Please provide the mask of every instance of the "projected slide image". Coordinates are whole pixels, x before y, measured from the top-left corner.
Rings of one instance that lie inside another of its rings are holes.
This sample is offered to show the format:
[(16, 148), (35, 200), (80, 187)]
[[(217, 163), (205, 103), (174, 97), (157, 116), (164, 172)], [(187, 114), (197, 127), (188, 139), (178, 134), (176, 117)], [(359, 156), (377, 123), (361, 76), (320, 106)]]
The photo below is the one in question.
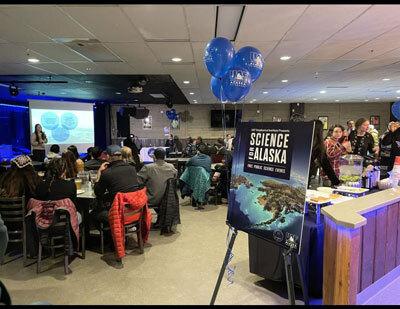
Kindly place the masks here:
[(38, 123), (40, 123), (48, 139), (48, 144), (67, 144), (90, 143), (94, 143), (94, 136), (93, 113), (92, 111), (82, 111), (60, 110), (36, 109), (31, 109), (32, 131), (34, 131), (34, 126)]

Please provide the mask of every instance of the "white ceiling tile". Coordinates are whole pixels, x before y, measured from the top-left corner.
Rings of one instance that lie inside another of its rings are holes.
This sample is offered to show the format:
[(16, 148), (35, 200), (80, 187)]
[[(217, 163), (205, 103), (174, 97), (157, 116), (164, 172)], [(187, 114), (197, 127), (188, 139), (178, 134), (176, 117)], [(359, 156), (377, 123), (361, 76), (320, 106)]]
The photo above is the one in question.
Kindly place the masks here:
[(54, 6), (24, 6), (22, 5), (14, 8), (6, 8), (1, 11), (6, 14), (6, 15), (22, 23), (30, 26), (51, 38), (92, 38), (92, 35), (66, 15), (61, 10)]
[(358, 64), (362, 62), (362, 60), (335, 60), (319, 68), (319, 71), (336, 71), (338, 72), (357, 65)]
[(349, 60), (364, 60), (371, 59), (400, 47), (400, 41), (389, 41), (377, 40), (373, 40), (355, 49), (340, 57), (340, 59)]
[(68, 67), (72, 68), (84, 74), (89, 74), (87, 75), (94, 74), (107, 74), (108, 72), (105, 68), (98, 65), (98, 64), (91, 62), (87, 61), (85, 62), (80, 62), (70, 63), (72, 62), (67, 63)]
[(239, 29), (236, 41), (251, 41), (255, 42), (264, 41), (273, 41), (280, 40), (301, 15), (307, 7), (306, 5), (247, 5)]
[(291, 59), (287, 62), (289, 63), (300, 59), (322, 43), (320, 40), (316, 41), (312, 40), (305, 41), (281, 41), (276, 47), (266, 58), (266, 59), (274, 61), (278, 61), (281, 63), (285, 63), (279, 59), (284, 56), (291, 56)]
[(30, 51), (35, 52), (46, 57), (58, 62), (80, 61), (84, 61), (88, 60), (71, 49), (64, 45), (60, 43), (17, 43), (15, 45), (25, 49), (29, 49)]
[(151, 50), (146, 44), (142, 43), (105, 43), (104, 45), (111, 50), (122, 59), (128, 62), (136, 63), (136, 62), (140, 63), (145, 62), (152, 62), (157, 61), (154, 56)]
[(160, 62), (168, 62), (172, 63), (171, 59), (175, 57), (182, 58), (182, 62), (193, 62), (193, 55), (190, 42), (149, 42), (148, 45), (156, 57)]
[(367, 40), (350, 40), (346, 41), (329, 41), (319, 46), (305, 57), (307, 59), (335, 59), (349, 52), (359, 46), (367, 42)]
[(43, 74), (47, 75), (52, 73), (53, 72), (49, 72), (35, 68), (29, 66), (24, 64), (2, 64), (0, 65), (1, 69), (1, 73), (3, 74), (16, 75), (26, 75), (35, 74), (39, 75)]
[(311, 38), (314, 40), (324, 40), (334, 34), (358, 16), (364, 11), (368, 9), (369, 5), (311, 5), (291, 29), (290, 29), (283, 39), (288, 40), (308, 40)]
[(82, 73), (72, 68), (62, 64), (58, 63), (39, 63), (37, 64), (27, 64), (27, 66), (28, 66), (39, 69), (44, 70), (51, 72), (55, 74), (80, 74)]
[(155, 61), (153, 62), (141, 62), (143, 63), (137, 62), (133, 63), (129, 63), (134, 69), (135, 70), (135, 74), (166, 74), (166, 73), (163, 67), (159, 62)]
[(333, 36), (331, 40), (359, 40), (370, 39), (382, 34), (400, 24), (400, 20), (398, 17), (400, 13), (400, 6), (396, 5), (374, 5), (358, 18), (350, 24)]
[(143, 40), (139, 33), (128, 18), (119, 7), (109, 6), (82, 6), (70, 7), (62, 7), (61, 9), (69, 15), (81, 25), (93, 34), (96, 38), (102, 42), (142, 42)]
[(204, 41), (209, 41), (214, 38), (215, 26), (216, 6), (212, 5), (185, 5), (184, 8), (186, 15), (187, 23), (191, 42)]
[(102, 63), (98, 63), (98, 67), (102, 67), (108, 71), (108, 73), (113, 74), (137, 74), (136, 70), (132, 66), (127, 63), (104, 62)]
[(23, 46), (18, 45), (14, 44), (10, 44), (4, 43), (5, 44), (0, 44), (0, 63), (28, 63), (27, 59), (31, 57), (35, 57), (36, 58), (42, 62), (53, 62), (52, 60), (42, 55), (35, 53), (35, 51), (29, 51), (29, 56), (28, 58), (28, 53), (27, 49)]
[(378, 69), (391, 64), (398, 62), (400, 59), (396, 59), (390, 58), (392, 59), (375, 60), (371, 60), (365, 61), (357, 65), (346, 70), (346, 71), (350, 72), (352, 71), (365, 70)]
[(264, 58), (264, 60), (277, 45), (278, 43), (278, 41), (268, 41), (266, 42), (235, 42), (234, 47), (235, 47), (235, 51), (237, 51), (241, 48), (247, 46), (252, 46), (256, 48), (260, 51)]
[(3, 10), (0, 10), (0, 38), (7, 41), (12, 42), (51, 42), (51, 39), (47, 37), (41, 33), (29, 27), (22, 24), (19, 19), (11, 18), (3, 13)]
[(172, 5), (132, 5), (128, 6), (122, 5), (121, 7), (141, 34), (145, 40), (188, 40), (189, 36), (184, 13), (182, 6)]

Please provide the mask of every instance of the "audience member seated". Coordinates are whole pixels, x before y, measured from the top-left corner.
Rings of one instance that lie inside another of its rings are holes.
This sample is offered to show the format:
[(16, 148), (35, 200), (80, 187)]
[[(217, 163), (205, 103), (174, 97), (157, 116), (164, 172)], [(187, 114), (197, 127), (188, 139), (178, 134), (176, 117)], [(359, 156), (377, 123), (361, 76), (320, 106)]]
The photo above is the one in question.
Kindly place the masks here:
[[(73, 202), (76, 208), (77, 202), (77, 189), (74, 180), (66, 180), (66, 168), (67, 166), (65, 160), (61, 158), (62, 159), (56, 160), (52, 160), (49, 165), (48, 170), (45, 181), (43, 181), (37, 186), (36, 191), (38, 200), (47, 201), (49, 200), (54, 201), (60, 200), (68, 198)], [(78, 223), (81, 223), (81, 215), (77, 212), (78, 218)]]
[(225, 144), (223, 139), (222, 138), (218, 138), (217, 143), (213, 145), (215, 146), (210, 147), (209, 152), (209, 154), (224, 155), (225, 155), (226, 151), (226, 148), (224, 144)]
[[(159, 214), (159, 206), (164, 195), (166, 188), (168, 179), (177, 177), (177, 171), (173, 165), (164, 161), (165, 157), (165, 152), (163, 148), (157, 148), (154, 152), (153, 156), (154, 160), (154, 163), (142, 166), (143, 167), (138, 174), (138, 181), (140, 185), (145, 185), (147, 190), (146, 193), (148, 197), (148, 207), (156, 207), (155, 210)], [(159, 221), (159, 218), (157, 215), (157, 220), (156, 225)]]
[(65, 150), (62, 154), (62, 159), (66, 160), (65, 161), (66, 167), (66, 179), (74, 179), (77, 177), (78, 173), (78, 171), (76, 165), (76, 160), (74, 154), (69, 150)]
[(84, 171), (84, 162), (80, 159), (79, 154), (75, 145), (72, 145), (67, 148), (67, 149), (71, 151), (74, 155), (75, 159), (75, 162), (77, 169), (78, 172)]
[(165, 147), (169, 147), (169, 152), (173, 152), (174, 146), (174, 142), (173, 135), (171, 134), (169, 134), (168, 137), (167, 141), (166, 139)]
[(184, 150), (183, 149), (182, 157), (192, 157), (196, 155), (197, 151), (196, 145), (194, 143), (192, 138), (190, 137), (188, 137), (186, 141), (187, 143), (187, 144)]
[(195, 143), (196, 146), (196, 150), (198, 150), (201, 145), (207, 146), (203, 141), (202, 137), (200, 136), (198, 136)]
[(3, 259), (7, 248), (8, 240), (8, 235), (7, 228), (4, 223), (4, 222), (1, 217), (1, 214), (0, 217), (0, 264), (4, 263), (3, 262)]
[(92, 159), (91, 153), (93, 148), (95, 147), (89, 147), (87, 150), (87, 154), (83, 160), (84, 164), (85, 163)]
[(207, 172), (211, 174), (211, 161), (210, 156), (207, 155), (207, 147), (204, 143), (198, 147), (197, 155), (191, 158), (187, 161), (186, 166), (200, 166), (204, 168)]
[(142, 168), (143, 164), (140, 160), (140, 156), (138, 154), (135, 159), (133, 156), (132, 151), (130, 147), (125, 146), (123, 147), (122, 148), (122, 160), (127, 163), (135, 167), (136, 171), (138, 172)]
[(9, 161), (11, 162), (11, 166), (9, 170), (1, 176), (0, 181), (0, 196), (5, 197), (20, 197), (25, 195), (25, 203), (27, 203), (30, 198), (36, 196), (36, 188), (40, 181), (40, 179), (37, 175), (34, 169), (32, 161), (30, 157), (26, 155), (21, 155)]
[(92, 147), (91, 152), (91, 159), (88, 161), (84, 163), (85, 170), (98, 170), (100, 167), (105, 161), (101, 159), (100, 158), (101, 155), (103, 151), (102, 150), (100, 147), (96, 146), (97, 147)]
[(56, 158), (60, 158), (60, 149), (59, 145), (55, 144), (50, 147), (50, 152), (46, 155), (48, 156), (44, 159), (44, 163), (47, 165), (48, 165), (52, 159)]
[(125, 139), (123, 143), (123, 145), (130, 148), (131, 149), (131, 153), (134, 162), (139, 164), (140, 162), (140, 155), (141, 144), (137, 137), (133, 134), (129, 134), (131, 135)]
[[(120, 146), (116, 145), (109, 145), (106, 150), (108, 162), (102, 164), (98, 171), (97, 180), (94, 187), (94, 191), (98, 200), (97, 206), (90, 214), (91, 220), (98, 230), (100, 227), (100, 222), (107, 223), (108, 225), (108, 213), (115, 196), (118, 192), (125, 193), (137, 191), (139, 189), (138, 184), (136, 169), (132, 166), (122, 160), (122, 150)], [(105, 194), (107, 190), (109, 194)]]

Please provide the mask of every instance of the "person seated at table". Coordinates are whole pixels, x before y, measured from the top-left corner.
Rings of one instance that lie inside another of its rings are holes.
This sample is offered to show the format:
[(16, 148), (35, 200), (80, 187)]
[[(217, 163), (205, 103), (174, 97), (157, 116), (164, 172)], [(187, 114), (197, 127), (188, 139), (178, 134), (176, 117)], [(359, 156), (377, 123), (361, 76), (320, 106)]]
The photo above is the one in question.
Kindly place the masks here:
[(60, 158), (60, 149), (59, 145), (55, 144), (50, 147), (50, 152), (46, 155), (48, 156), (44, 159), (44, 163), (47, 165), (49, 164), (52, 159), (56, 158)]
[(135, 167), (127, 163), (122, 160), (122, 150), (120, 146), (116, 145), (109, 145), (106, 150), (107, 156), (107, 162), (103, 163), (99, 169), (94, 189), (95, 194), (98, 201), (97, 206), (90, 214), (90, 218), (97, 229), (100, 229), (100, 222), (107, 223), (108, 225), (108, 213), (115, 196), (119, 192), (123, 193), (134, 192), (140, 189), (138, 182), (137, 175)]
[(183, 147), (181, 141), (180, 141), (178, 136), (176, 134), (174, 137), (174, 149), (173, 147), (174, 152), (182, 152)]
[(123, 147), (122, 148), (122, 160), (127, 163), (135, 167), (135, 168), (138, 173), (141, 169), (143, 165), (143, 163), (141, 163), (139, 155), (138, 154), (134, 159), (131, 148), (125, 146)]
[(123, 143), (123, 145), (130, 148), (131, 150), (131, 152), (135, 162), (139, 162), (139, 157), (141, 146), (140, 142), (137, 137), (133, 134), (129, 134), (131, 135), (125, 139)]
[(394, 122), (389, 126), (389, 130), (386, 134), (382, 139), (381, 144), (384, 146), (391, 146), (390, 151), (390, 157), (388, 161), (388, 171), (392, 171), (395, 159), (396, 156), (400, 156), (400, 125), (398, 122)]
[(173, 152), (174, 146), (174, 139), (172, 134), (169, 134), (168, 137), (167, 141), (166, 139), (165, 147), (169, 147), (169, 152)]
[(182, 157), (192, 157), (196, 155), (197, 151), (196, 145), (195, 145), (193, 140), (192, 137), (188, 137), (186, 141), (187, 144), (184, 150), (183, 149)]
[(65, 160), (66, 164), (66, 178), (69, 179), (74, 179), (77, 177), (78, 173), (78, 171), (76, 165), (76, 160), (74, 154), (69, 150), (65, 150), (62, 154), (62, 158)]
[(207, 145), (203, 144), (199, 146), (197, 153), (197, 155), (191, 158), (186, 162), (186, 166), (200, 166), (204, 168), (207, 172), (211, 174), (212, 170), (211, 169), (211, 161), (210, 156), (207, 155)]
[(209, 154), (224, 155), (226, 155), (225, 154), (227, 150), (225, 146), (224, 140), (222, 138), (218, 138), (217, 142), (209, 149)]
[(105, 160), (100, 159), (100, 157), (103, 151), (100, 147), (96, 146), (91, 148), (91, 159), (88, 161), (84, 163), (85, 170), (98, 170), (100, 167), (105, 161)]
[[(70, 180), (66, 180), (66, 171), (67, 165), (65, 159), (62, 158), (57, 160), (52, 160), (49, 165), (45, 181), (40, 182), (36, 189), (37, 200), (47, 201), (49, 200), (53, 201), (60, 200), (68, 198), (73, 202), (76, 208), (77, 202), (77, 190), (75, 182)], [(81, 215), (77, 211), (78, 219), (78, 223), (81, 223)]]
[(10, 169), (0, 177), (0, 197), (18, 197), (25, 196), (25, 202), (27, 205), (28, 199), (36, 197), (36, 188), (40, 181), (39, 177), (36, 173), (34, 169), (32, 161), (30, 157), (26, 155), (21, 155), (14, 158), (10, 161), (11, 165)]
[(87, 149), (87, 154), (83, 160), (84, 164), (85, 163), (92, 159), (91, 153), (93, 148), (95, 147), (90, 147), (88, 148)]
[[(146, 186), (146, 193), (148, 197), (148, 207), (155, 207), (155, 211), (159, 214), (159, 206), (164, 195), (166, 188), (168, 179), (177, 177), (177, 171), (173, 165), (164, 161), (165, 157), (165, 152), (163, 148), (158, 148), (153, 152), (154, 163), (142, 166), (143, 167), (138, 174), (138, 183)], [(156, 225), (157, 225), (159, 221), (158, 215)]]
[(203, 145), (207, 147), (207, 146), (203, 140), (201, 136), (198, 136), (196, 140), (195, 146), (196, 144), (196, 150), (198, 150), (201, 145)]
[(74, 145), (72, 145), (67, 148), (67, 149), (71, 151), (74, 155), (75, 159), (75, 162), (77, 169), (78, 172), (84, 171), (84, 162), (80, 159), (78, 151), (76, 146)]

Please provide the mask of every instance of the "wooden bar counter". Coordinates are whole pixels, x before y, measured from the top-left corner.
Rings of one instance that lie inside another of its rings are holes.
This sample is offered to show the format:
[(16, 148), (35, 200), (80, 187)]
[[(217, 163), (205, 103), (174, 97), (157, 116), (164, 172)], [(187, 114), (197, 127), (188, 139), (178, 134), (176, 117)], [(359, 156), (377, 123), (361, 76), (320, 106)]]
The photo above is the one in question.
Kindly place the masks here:
[(357, 305), (357, 295), (378, 280), (400, 265), (400, 187), (382, 191), (331, 206), (322, 208), (325, 222), (324, 241), (323, 276), (323, 305)]

